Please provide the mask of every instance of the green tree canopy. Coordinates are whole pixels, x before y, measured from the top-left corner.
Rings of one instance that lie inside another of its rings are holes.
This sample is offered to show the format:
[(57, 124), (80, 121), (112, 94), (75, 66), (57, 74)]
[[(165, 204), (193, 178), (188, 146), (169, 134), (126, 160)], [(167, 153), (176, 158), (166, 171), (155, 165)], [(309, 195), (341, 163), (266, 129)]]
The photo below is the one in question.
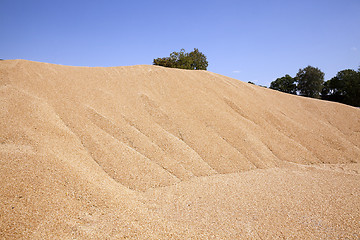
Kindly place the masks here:
[(310, 66), (305, 67), (307, 68), (300, 69), (295, 78), (297, 82), (297, 88), (301, 95), (309, 97), (318, 98), (320, 97), (320, 92), (322, 91), (324, 80), (324, 73), (318, 68), (317, 68)]
[(157, 65), (166, 67), (175, 68), (185, 69), (200, 70), (207, 70), (208, 64), (206, 56), (196, 48), (193, 49), (195, 50), (189, 53), (186, 53), (184, 49), (181, 49), (180, 52), (172, 52), (169, 57), (157, 58), (153, 60), (153, 65)]
[(336, 76), (329, 80), (324, 83), (324, 88), (322, 92), (322, 98), (327, 100), (340, 102), (351, 105), (356, 106), (360, 106), (360, 71), (356, 72), (355, 70), (349, 69), (338, 72)]
[(278, 78), (275, 81), (271, 82), (270, 87), (272, 89), (292, 94), (296, 94), (296, 89), (297, 89), (295, 81), (296, 80), (289, 75), (287, 73), (284, 77)]

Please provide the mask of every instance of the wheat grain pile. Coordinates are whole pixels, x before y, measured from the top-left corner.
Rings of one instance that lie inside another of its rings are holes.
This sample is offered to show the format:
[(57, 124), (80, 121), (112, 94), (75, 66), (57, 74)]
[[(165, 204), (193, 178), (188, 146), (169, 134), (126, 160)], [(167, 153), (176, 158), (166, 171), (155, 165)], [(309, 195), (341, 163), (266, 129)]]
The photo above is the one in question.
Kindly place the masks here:
[(146, 65), (122, 67), (74, 67), (19, 60), (0, 61), (0, 238), (5, 239), (219, 239), (313, 239), (360, 238), (360, 109), (336, 103), (290, 95), (249, 84), (210, 72), (173, 69)]

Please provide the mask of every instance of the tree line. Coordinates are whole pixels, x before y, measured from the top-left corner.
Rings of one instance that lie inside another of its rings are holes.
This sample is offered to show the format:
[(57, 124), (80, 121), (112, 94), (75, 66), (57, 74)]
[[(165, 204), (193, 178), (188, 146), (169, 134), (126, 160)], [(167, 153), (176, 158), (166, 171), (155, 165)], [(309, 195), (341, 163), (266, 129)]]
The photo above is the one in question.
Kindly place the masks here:
[(324, 73), (319, 68), (308, 66), (299, 70), (294, 78), (287, 74), (284, 77), (278, 78), (270, 84), (270, 88), (276, 90), (292, 94), (315, 98), (319, 98), (325, 100), (334, 101), (358, 107), (360, 107), (360, 67), (357, 71), (350, 69), (339, 71), (336, 76), (327, 81), (324, 81)]

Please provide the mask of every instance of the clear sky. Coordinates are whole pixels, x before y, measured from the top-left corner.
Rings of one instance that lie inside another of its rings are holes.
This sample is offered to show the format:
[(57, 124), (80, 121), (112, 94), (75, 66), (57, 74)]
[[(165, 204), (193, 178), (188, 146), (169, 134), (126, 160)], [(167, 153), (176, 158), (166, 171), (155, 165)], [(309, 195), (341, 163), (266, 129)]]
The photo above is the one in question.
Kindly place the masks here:
[(346, 69), (357, 69), (360, 65), (360, 0), (249, 0), (245, 1), (213, 0), (202, 1), (192, 0), (177, 1), (165, 0), (100, 0), (0, 0), (0, 59), (21, 59), (77, 66), (122, 66), (142, 64), (151, 64), (154, 58), (167, 56), (174, 51), (178, 51), (182, 48), (189, 52), (197, 48), (207, 56), (209, 64), (208, 70), (244, 81), (252, 81), (258, 84), (269, 86), (270, 82), (287, 74), (295, 76), (298, 70), (309, 65), (320, 68), (324, 72), (326, 81), (334, 76), (338, 71)]

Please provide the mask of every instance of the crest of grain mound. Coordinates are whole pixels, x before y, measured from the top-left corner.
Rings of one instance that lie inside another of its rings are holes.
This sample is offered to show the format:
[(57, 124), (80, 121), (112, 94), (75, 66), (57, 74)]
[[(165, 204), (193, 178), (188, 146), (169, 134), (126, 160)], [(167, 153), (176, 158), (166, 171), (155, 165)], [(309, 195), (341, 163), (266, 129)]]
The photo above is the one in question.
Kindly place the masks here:
[[(31, 236), (40, 238), (60, 232), (68, 237), (77, 232), (86, 238), (86, 233), (95, 229), (102, 237), (111, 232), (131, 233), (153, 229), (166, 233), (171, 223), (154, 218), (136, 224), (139, 219), (147, 219), (149, 209), (144, 207), (138, 193), (152, 189), (169, 186), (200, 177), (245, 172), (251, 170), (281, 167), (291, 162), (296, 164), (355, 163), (360, 160), (360, 110), (345, 105), (290, 95), (252, 85), (210, 72), (173, 69), (147, 65), (124, 67), (93, 68), (64, 66), (20, 60), (0, 61), (0, 164), (1, 202), (5, 207), (1, 209), (1, 231), (11, 237)], [(158, 238), (170, 236), (152, 233), (151, 237)], [(116, 213), (110, 211), (112, 206), (116, 206)], [(91, 217), (82, 213), (91, 213)], [(14, 222), (22, 223), (15, 226)]]

